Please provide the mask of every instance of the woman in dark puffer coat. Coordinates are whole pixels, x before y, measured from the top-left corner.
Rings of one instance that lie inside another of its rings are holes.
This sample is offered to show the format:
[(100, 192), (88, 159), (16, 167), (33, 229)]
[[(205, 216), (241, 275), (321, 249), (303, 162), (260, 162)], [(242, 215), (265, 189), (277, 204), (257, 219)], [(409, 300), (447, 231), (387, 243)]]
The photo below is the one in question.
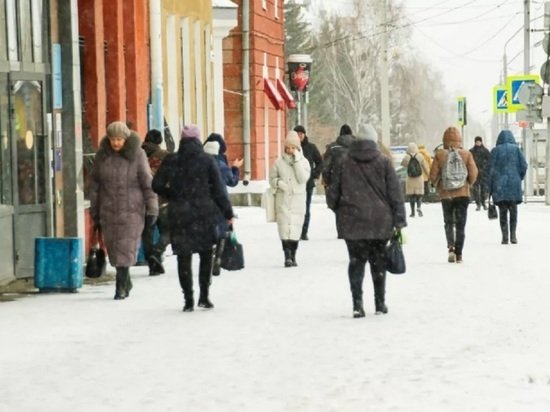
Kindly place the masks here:
[(524, 178), (527, 170), (527, 163), (510, 130), (502, 130), (498, 136), (496, 145), (491, 152), (488, 187), (489, 187), (489, 192), (499, 209), (500, 224), (502, 236), (501, 244), (508, 244), (509, 239), (514, 244), (518, 242), (516, 234), (518, 210), (517, 205), (522, 202), (523, 197), (522, 194), (521, 182)]
[(171, 242), (173, 251), (178, 257), (178, 274), (185, 301), (183, 311), (190, 312), (194, 310), (192, 263), (192, 253), (198, 253), (200, 257), (199, 274), (200, 295), (197, 306), (209, 309), (215, 307), (209, 299), (209, 288), (211, 281), (213, 246), (223, 234), (219, 232), (219, 222), (224, 219), (232, 225), (234, 215), (215, 159), (204, 152), (200, 137), (200, 130), (195, 124), (183, 127), (178, 152), (167, 156), (162, 163), (153, 180), (153, 190), (168, 201), (168, 213), (171, 224)]
[(128, 298), (132, 284), (128, 268), (135, 264), (139, 245), (144, 225), (154, 225), (158, 214), (158, 204), (157, 197), (151, 187), (152, 176), (145, 152), (141, 149), (141, 142), (138, 136), (129, 130), (125, 123), (117, 121), (110, 124), (107, 128), (107, 136), (101, 140), (96, 156), (90, 183), (91, 216), (94, 222), (94, 229), (102, 229), (110, 263), (116, 267), (116, 287), (115, 300)]

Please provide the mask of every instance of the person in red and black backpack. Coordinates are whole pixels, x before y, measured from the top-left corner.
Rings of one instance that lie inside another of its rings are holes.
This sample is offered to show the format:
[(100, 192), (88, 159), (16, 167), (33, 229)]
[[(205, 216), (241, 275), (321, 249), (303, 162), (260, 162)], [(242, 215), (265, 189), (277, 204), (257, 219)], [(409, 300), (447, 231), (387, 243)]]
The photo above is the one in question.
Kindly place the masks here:
[[(166, 199), (159, 196), (159, 215), (155, 226), (145, 226), (142, 235), (142, 241), (145, 257), (149, 267), (149, 275), (154, 276), (166, 273), (162, 263), (162, 256), (167, 246), (170, 242), (170, 238), (167, 203)], [(146, 135), (142, 147), (147, 156), (152, 174), (154, 176), (168, 153), (167, 151), (161, 148), (163, 140), (161, 132), (155, 129), (150, 129)], [(156, 243), (154, 238), (155, 228), (157, 228), (159, 233), (159, 237)]]

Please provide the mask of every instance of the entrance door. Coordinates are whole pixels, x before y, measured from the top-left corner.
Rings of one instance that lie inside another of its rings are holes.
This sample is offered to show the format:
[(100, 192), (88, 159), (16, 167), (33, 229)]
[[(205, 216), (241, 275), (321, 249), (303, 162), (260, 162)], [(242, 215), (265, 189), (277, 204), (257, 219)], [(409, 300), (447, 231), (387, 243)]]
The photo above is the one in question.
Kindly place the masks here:
[(47, 132), (44, 119), (44, 77), (39, 75), (23, 75), (18, 73), (11, 76), (9, 85), (10, 107), (10, 122), (12, 159), (14, 219), (14, 237), (15, 273), (16, 277), (28, 277), (34, 275), (34, 238), (48, 235), (51, 231), (51, 180), (49, 176), (49, 145)]

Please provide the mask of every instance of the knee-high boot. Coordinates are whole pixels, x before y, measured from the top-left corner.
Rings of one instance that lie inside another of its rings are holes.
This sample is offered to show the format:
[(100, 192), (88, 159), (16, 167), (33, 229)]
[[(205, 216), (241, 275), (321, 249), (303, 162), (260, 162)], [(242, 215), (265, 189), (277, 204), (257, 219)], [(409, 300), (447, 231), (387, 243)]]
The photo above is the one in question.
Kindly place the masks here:
[(129, 267), (116, 267), (116, 287), (114, 299), (117, 300), (122, 300), (129, 296), (129, 292), (132, 286), (129, 274)]
[(362, 287), (364, 276), (364, 267), (365, 263), (358, 259), (351, 257), (348, 268), (348, 273), (353, 304), (353, 318), (360, 318), (365, 316), (365, 312), (364, 312), (362, 295), (363, 295)]
[(510, 242), (513, 244), (517, 244), (516, 230), (517, 226), (517, 206), (518, 205), (514, 204), (510, 207)]
[(385, 291), (386, 275), (385, 271), (380, 273), (373, 273), (372, 275), (374, 291), (375, 303), (375, 314), (385, 314), (389, 311), (385, 303)]
[(282, 240), (282, 246), (284, 254), (285, 259), (284, 264), (285, 267), (292, 267), (293, 265), (292, 256), (292, 252), (290, 244), (288, 240)]
[(194, 310), (193, 283), (191, 264), (192, 255), (186, 255), (178, 255), (178, 275), (180, 284), (184, 297), (184, 302), (183, 312), (190, 312)]
[(501, 206), (503, 207), (499, 207), (499, 211), (500, 225), (502, 235), (502, 239), (501, 243), (504, 244), (508, 244), (509, 236), (508, 214), (508, 210), (506, 206)]
[(296, 260), (296, 254), (299, 242), (300, 241), (289, 241), (290, 253), (292, 262), (292, 266), (298, 266)]
[(208, 250), (200, 253), (199, 276), (200, 296), (199, 294), (198, 306), (203, 308), (210, 309), (214, 308), (213, 303), (209, 299), (209, 290), (211, 283), (211, 276), (213, 259), (213, 255), (212, 250)]

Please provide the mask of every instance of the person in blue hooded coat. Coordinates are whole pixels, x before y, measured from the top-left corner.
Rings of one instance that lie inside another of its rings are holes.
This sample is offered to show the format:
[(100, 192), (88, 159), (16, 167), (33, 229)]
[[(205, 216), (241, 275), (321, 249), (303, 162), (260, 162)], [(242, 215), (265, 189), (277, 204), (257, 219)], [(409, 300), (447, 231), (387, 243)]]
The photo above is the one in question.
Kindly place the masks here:
[(488, 186), (490, 195), (499, 209), (500, 224), (502, 235), (502, 244), (508, 244), (509, 239), (512, 244), (517, 244), (517, 238), (516, 233), (518, 213), (517, 205), (522, 202), (523, 198), (522, 187), (521, 183), (525, 176), (527, 169), (527, 163), (523, 154), (516, 143), (513, 133), (509, 130), (502, 130), (498, 136), (496, 145), (491, 152)]

